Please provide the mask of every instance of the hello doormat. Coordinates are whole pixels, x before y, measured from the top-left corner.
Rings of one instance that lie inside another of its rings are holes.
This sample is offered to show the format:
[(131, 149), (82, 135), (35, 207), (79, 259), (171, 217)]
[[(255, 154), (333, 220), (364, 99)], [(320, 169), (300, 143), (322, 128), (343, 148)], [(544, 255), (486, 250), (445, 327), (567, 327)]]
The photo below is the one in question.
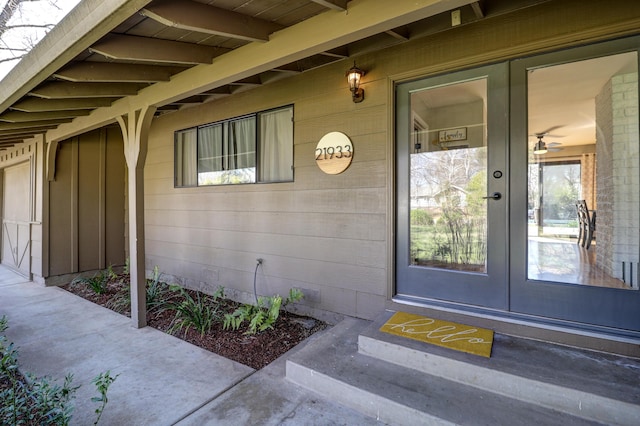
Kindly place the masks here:
[(428, 343), (485, 357), (490, 357), (493, 339), (493, 331), (451, 322), (443, 321), (418, 315), (402, 312), (397, 312), (381, 327), (380, 331)]

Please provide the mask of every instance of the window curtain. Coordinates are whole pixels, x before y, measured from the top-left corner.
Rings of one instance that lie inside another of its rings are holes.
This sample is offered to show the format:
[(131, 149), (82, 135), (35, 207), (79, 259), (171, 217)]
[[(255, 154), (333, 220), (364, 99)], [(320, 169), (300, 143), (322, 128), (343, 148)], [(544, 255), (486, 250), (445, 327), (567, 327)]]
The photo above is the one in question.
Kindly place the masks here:
[(227, 170), (243, 169), (248, 168), (255, 167), (255, 142), (256, 138), (255, 119), (253, 116), (245, 119), (236, 120), (229, 122), (228, 126), (227, 149), (226, 153), (227, 165)]
[(293, 107), (261, 113), (259, 116), (260, 124), (260, 157), (259, 180), (263, 182), (293, 181)]
[(200, 128), (199, 127), (198, 148), (198, 173), (203, 173), (223, 170), (222, 165), (222, 160), (223, 156), (222, 149), (222, 125), (216, 125)]
[(597, 209), (595, 193), (596, 195), (596, 166), (595, 153), (589, 153), (587, 154), (582, 154), (581, 159), (581, 188), (582, 197), (587, 203), (588, 209), (593, 210)]
[(197, 144), (197, 136), (196, 129), (190, 129), (176, 133), (175, 149), (176, 163), (176, 180), (175, 185), (181, 187), (196, 186), (197, 182), (196, 158)]

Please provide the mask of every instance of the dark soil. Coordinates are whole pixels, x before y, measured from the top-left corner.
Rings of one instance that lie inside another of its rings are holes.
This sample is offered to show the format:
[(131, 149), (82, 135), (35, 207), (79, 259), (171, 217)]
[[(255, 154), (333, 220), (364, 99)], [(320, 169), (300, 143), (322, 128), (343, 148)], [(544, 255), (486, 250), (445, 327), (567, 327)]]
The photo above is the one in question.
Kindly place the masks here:
[[(218, 321), (214, 322), (210, 330), (203, 335), (193, 329), (170, 331), (176, 316), (175, 310), (166, 307), (156, 308), (148, 308), (147, 317), (148, 325), (164, 332), (171, 334), (195, 345), (255, 369), (261, 369), (311, 335), (327, 327), (326, 323), (312, 318), (296, 315), (282, 310), (273, 328), (254, 334), (247, 334), (247, 325), (246, 321), (238, 330), (223, 330), (223, 313), (231, 313), (241, 304), (227, 299), (218, 299), (216, 303), (207, 295), (191, 290), (186, 291), (195, 299), (199, 297), (211, 306), (218, 308)], [(127, 275), (118, 275), (109, 279), (106, 285), (106, 291), (102, 294), (97, 294), (86, 282), (77, 281), (63, 287), (67, 291), (124, 315), (130, 316), (130, 305), (128, 293), (129, 280)], [(164, 301), (175, 301), (180, 299), (179, 292), (168, 290), (168, 285), (165, 285)]]

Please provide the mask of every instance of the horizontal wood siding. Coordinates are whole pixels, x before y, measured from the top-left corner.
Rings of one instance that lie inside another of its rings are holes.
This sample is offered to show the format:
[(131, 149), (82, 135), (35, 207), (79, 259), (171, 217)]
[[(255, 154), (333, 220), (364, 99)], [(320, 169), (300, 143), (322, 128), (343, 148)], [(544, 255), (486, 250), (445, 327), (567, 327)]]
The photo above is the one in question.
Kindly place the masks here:
[[(515, 57), (637, 31), (640, 13), (637, 2), (553, 1), (507, 15), (498, 16), (355, 58), (358, 66), (368, 71), (362, 82), (366, 99), (358, 105), (352, 102), (343, 73), (353, 64), (353, 58), (207, 104), (164, 115), (153, 122), (145, 171), (145, 205), (147, 270), (156, 266), (186, 286), (213, 291), (218, 285), (247, 294), (252, 292), (256, 258), (264, 258), (264, 263), (259, 271), (257, 286), (259, 294), (286, 293), (292, 287), (302, 288), (309, 296), (304, 303), (309, 307), (373, 319), (384, 307), (385, 300), (390, 297), (393, 251), (393, 187), (393, 82)], [(193, 188), (173, 188), (173, 141), (174, 131), (288, 104), (294, 104), (294, 182)], [(354, 155), (352, 165), (340, 175), (325, 175), (315, 164), (314, 150), (319, 139), (330, 131), (345, 132), (354, 144)]]
[[(145, 169), (145, 204), (147, 269), (158, 265), (161, 271), (180, 279), (182, 283), (191, 287), (213, 290), (219, 285), (248, 294), (253, 293), (253, 274), (257, 258), (263, 258), (264, 262), (259, 272), (257, 285), (259, 294), (286, 294), (291, 287), (301, 288), (309, 296), (305, 302), (309, 307), (353, 315), (358, 308), (359, 293), (376, 301), (375, 309), (364, 308), (364, 317), (383, 308), (387, 290), (387, 241), (386, 237), (388, 112), (386, 105), (386, 80), (369, 81), (367, 90), (381, 93), (356, 106), (352, 101), (344, 77), (345, 64), (337, 64), (313, 75), (304, 75), (183, 112), (173, 113), (156, 120), (152, 127), (149, 152)], [(294, 104), (294, 182), (194, 188), (173, 188), (173, 134), (176, 130), (288, 104)], [(315, 163), (314, 151), (318, 140), (329, 131), (342, 131), (350, 137), (354, 145), (354, 161), (344, 173), (333, 176), (324, 174)]]
[(75, 182), (73, 170), (77, 170), (77, 138), (74, 138), (59, 145), (56, 157), (56, 179), (49, 183), (49, 227), (50, 231), (49, 242), (49, 267), (48, 276), (52, 276), (74, 272), (77, 272), (76, 248), (77, 240), (77, 233), (73, 228), (74, 213), (76, 206), (73, 195), (77, 193), (77, 183)]
[(126, 166), (124, 158), (124, 144), (120, 128), (116, 126), (106, 129), (106, 147), (105, 180), (106, 184), (105, 193), (105, 222), (104, 261), (106, 266), (124, 265), (126, 260), (125, 255), (125, 224), (126, 212), (125, 208), (126, 200), (125, 194), (126, 184)]

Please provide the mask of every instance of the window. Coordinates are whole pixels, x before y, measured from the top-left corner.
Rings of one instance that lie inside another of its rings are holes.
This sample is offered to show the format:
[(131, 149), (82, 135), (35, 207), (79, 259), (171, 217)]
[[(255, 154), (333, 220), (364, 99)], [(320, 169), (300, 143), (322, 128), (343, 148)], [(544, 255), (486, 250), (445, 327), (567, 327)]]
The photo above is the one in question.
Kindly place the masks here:
[(185, 187), (264, 182), (284, 182), (293, 180), (293, 106), (288, 106), (187, 129), (175, 132), (175, 187)]

